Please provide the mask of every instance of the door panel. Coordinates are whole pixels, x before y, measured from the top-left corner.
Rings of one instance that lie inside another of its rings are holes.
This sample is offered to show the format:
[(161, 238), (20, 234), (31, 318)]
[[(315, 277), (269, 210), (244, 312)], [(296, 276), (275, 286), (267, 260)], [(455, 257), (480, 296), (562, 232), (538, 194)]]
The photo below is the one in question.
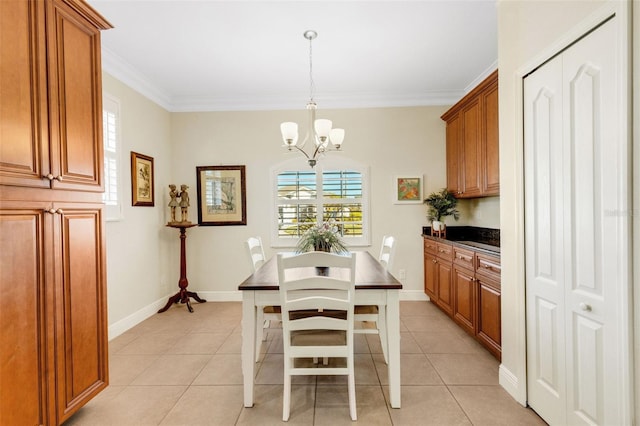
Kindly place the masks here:
[(59, 377), (66, 379), (59, 381), (59, 416), (64, 420), (86, 401), (107, 385), (107, 343), (105, 293), (102, 265), (103, 247), (101, 231), (101, 210), (72, 207), (57, 205), (56, 209), (61, 208), (62, 213), (58, 215), (62, 242), (60, 257), (62, 268), (62, 291), (58, 298), (59, 324), (59, 333), (58, 350), (60, 354), (67, 353), (68, 357), (58, 356), (61, 363), (58, 367)]
[(47, 340), (47, 324), (44, 320), (47, 306), (46, 266), (44, 253), (45, 247), (45, 214), (43, 209), (21, 209), (11, 210), (5, 206), (0, 212), (0, 246), (6, 248), (0, 252), (0, 292), (2, 296), (0, 307), (0, 414), (0, 425), (16, 425), (20, 424), (41, 425), (50, 423), (48, 419), (47, 382), (40, 379), (47, 373), (47, 356), (51, 353)]
[(525, 99), (525, 196), (527, 347), (528, 398), (532, 407), (550, 424), (565, 424), (565, 408), (566, 404), (564, 276), (563, 217), (564, 202), (562, 182), (563, 164), (561, 115), (562, 107), (562, 64), (560, 58), (555, 58), (525, 79), (524, 93)]
[(622, 89), (617, 46), (619, 25), (614, 17), (594, 30), (525, 79), (525, 196), (528, 402), (549, 424), (629, 424), (631, 403), (630, 318), (628, 303), (630, 283), (629, 270), (629, 193), (628, 142), (621, 118), (622, 99), (628, 95)]

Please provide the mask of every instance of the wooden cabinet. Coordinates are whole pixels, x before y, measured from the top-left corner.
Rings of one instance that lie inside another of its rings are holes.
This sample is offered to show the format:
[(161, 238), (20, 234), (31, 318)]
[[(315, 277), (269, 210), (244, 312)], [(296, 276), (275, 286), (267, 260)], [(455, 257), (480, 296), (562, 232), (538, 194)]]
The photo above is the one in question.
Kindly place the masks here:
[(5, 0), (0, 3), (0, 60), (2, 64), (0, 107), (0, 236), (0, 294), (3, 302), (0, 317), (0, 425), (60, 425), (108, 384), (105, 254), (101, 195), (102, 179), (100, 30), (111, 26), (83, 2), (72, 0)]
[(473, 90), (443, 115), (442, 119), (446, 121), (447, 189), (459, 198), (472, 198), (499, 195), (499, 163), (498, 140), (498, 72), (496, 71)]
[(33, 1), (2, 1), (1, 27), (3, 39), (0, 53), (3, 64), (3, 74), (0, 82), (2, 117), (0, 124), (3, 145), (0, 151), (0, 184), (47, 188), (103, 192), (103, 150), (101, 142), (101, 97), (100, 28), (108, 28), (108, 23), (81, 3), (69, 0)]
[(453, 309), (452, 270), (451, 255), (452, 253), (451, 246), (447, 244), (437, 243), (432, 246), (428, 245), (425, 238), (424, 268), (425, 266), (425, 291), (430, 298), (432, 302), (449, 315), (452, 315)]
[(481, 343), (497, 358), (501, 359), (501, 337), (500, 258), (469, 248), (424, 238), (424, 253), (425, 291), (433, 303), (450, 316), (457, 324)]

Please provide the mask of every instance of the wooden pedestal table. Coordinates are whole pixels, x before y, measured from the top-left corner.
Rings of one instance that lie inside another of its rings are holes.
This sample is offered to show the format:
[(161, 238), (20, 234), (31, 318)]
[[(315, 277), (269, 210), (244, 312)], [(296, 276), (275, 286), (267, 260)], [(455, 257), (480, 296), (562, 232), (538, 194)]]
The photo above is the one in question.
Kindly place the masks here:
[(192, 227), (197, 226), (197, 224), (187, 223), (168, 223), (167, 227), (178, 228), (180, 231), (180, 278), (178, 284), (180, 290), (174, 296), (170, 297), (166, 305), (157, 312), (160, 313), (165, 312), (172, 304), (180, 302), (187, 305), (189, 312), (194, 312), (190, 302), (190, 298), (194, 298), (197, 302), (202, 303), (206, 302), (206, 300), (200, 298), (196, 292), (187, 291), (188, 281), (186, 274), (186, 229)]

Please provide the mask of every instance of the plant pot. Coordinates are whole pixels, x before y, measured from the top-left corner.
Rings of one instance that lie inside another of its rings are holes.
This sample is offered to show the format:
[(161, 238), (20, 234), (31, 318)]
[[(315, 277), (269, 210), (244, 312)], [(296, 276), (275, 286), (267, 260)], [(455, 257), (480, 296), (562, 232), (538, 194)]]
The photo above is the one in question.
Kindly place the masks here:
[(432, 221), (432, 229), (435, 231), (440, 231), (444, 230), (445, 226), (444, 222), (438, 221)]

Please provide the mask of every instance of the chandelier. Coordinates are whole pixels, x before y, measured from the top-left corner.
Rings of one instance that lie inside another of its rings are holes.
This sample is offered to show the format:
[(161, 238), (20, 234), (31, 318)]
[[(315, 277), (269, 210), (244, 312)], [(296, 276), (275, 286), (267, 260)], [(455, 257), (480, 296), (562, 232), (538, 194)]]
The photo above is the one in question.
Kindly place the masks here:
[[(312, 44), (312, 40), (317, 37), (317, 32), (312, 30), (306, 30), (303, 35), (309, 42), (309, 57), (310, 99), (306, 106), (308, 113), (308, 126), (306, 135), (300, 144), (298, 144), (298, 124), (293, 122), (283, 122), (281, 125), (281, 131), (284, 142), (289, 151), (296, 149), (306, 157), (311, 169), (316, 165), (318, 157), (327, 151), (334, 150), (340, 150), (344, 137), (345, 133), (344, 129), (332, 128), (332, 121), (327, 119), (316, 119), (316, 113), (317, 105), (314, 100), (314, 91), (315, 87), (313, 79)], [(313, 141), (312, 147), (309, 151), (305, 150), (305, 146), (309, 140)]]

